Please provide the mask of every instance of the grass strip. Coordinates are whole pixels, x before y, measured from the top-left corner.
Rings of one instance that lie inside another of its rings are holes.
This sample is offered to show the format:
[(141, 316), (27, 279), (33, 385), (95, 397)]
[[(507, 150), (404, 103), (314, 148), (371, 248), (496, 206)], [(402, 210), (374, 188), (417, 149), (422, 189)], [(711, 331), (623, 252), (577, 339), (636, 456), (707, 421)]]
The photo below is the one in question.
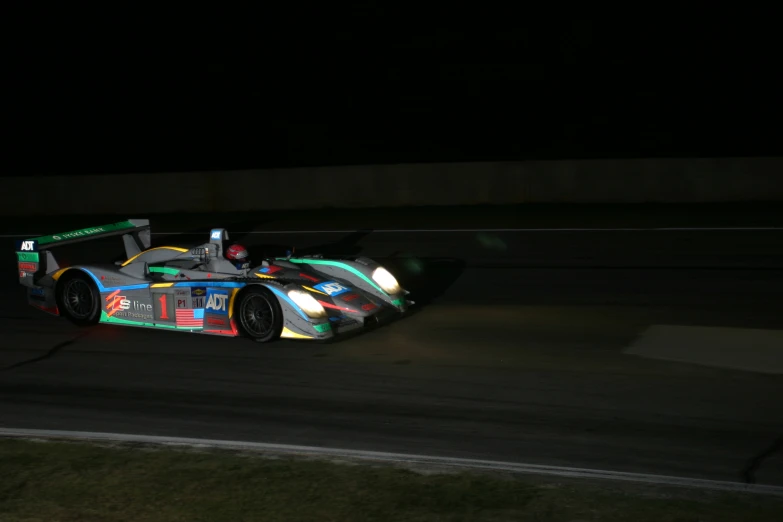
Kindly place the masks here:
[(355, 465), (307, 459), (265, 458), (259, 455), (234, 452), (131, 445), (100, 445), (70, 442), (0, 439), (0, 520), (7, 522), (127, 522), (318, 521), (406, 522), (453, 521), (593, 521), (678, 522), (697, 521), (732, 522), (779, 521), (783, 508), (783, 498), (758, 495), (603, 484), (479, 473), (423, 473), (391, 466)]

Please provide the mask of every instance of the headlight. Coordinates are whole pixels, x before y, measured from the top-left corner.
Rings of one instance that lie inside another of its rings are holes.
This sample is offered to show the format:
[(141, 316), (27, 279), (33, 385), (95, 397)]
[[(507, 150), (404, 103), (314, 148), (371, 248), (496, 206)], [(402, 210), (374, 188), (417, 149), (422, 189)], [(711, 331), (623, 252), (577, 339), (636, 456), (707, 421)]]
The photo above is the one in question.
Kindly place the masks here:
[(395, 294), (400, 292), (401, 288), (394, 276), (383, 267), (377, 267), (372, 274), (372, 279), (386, 292), (389, 294)]
[(319, 318), (326, 317), (327, 315), (326, 311), (320, 303), (308, 293), (295, 289), (293, 289), (288, 292), (288, 296), (311, 318)]

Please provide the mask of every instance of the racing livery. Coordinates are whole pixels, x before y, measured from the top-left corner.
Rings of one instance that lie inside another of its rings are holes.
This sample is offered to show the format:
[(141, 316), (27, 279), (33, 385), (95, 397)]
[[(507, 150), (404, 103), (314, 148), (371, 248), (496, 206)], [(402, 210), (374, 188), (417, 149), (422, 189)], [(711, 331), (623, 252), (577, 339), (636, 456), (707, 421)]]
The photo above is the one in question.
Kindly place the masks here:
[[(322, 256), (282, 257), (264, 259), (258, 266), (251, 266), (241, 245), (223, 246), (229, 238), (226, 228), (212, 229), (208, 242), (189, 248), (170, 246), (152, 247), (149, 219), (130, 219), (121, 222), (19, 241), (16, 246), (20, 285), (27, 287), (28, 304), (55, 315), (60, 315), (81, 326), (103, 323), (218, 335), (247, 337), (258, 342), (268, 342), (281, 338), (328, 340), (343, 332), (360, 329), (404, 313), (413, 302), (406, 299), (409, 292), (403, 289), (391, 273), (370, 258), (327, 259)], [(110, 264), (87, 264), (59, 267), (51, 249), (61, 245), (121, 235), (127, 259)]]

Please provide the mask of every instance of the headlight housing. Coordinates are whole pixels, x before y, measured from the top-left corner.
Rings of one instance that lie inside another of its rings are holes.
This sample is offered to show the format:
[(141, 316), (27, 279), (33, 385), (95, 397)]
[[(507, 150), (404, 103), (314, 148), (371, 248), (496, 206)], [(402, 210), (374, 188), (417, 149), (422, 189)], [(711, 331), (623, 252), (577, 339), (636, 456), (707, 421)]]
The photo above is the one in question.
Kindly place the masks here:
[(383, 290), (389, 294), (395, 294), (401, 292), (401, 287), (396, 279), (389, 271), (382, 267), (377, 267), (372, 274), (372, 278)]
[(310, 294), (300, 290), (294, 289), (288, 291), (288, 295), (310, 318), (324, 318), (328, 316), (323, 306)]

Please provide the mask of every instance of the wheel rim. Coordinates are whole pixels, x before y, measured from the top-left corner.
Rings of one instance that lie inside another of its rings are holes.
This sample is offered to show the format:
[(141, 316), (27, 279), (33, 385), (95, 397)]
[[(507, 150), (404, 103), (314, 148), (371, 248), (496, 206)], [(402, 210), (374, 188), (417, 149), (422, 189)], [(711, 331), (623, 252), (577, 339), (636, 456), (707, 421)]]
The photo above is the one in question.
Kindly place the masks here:
[(242, 323), (248, 334), (254, 337), (264, 338), (272, 332), (274, 325), (275, 313), (273, 308), (269, 302), (264, 296), (258, 295), (252, 295), (243, 301), (241, 308), (241, 317)]
[(92, 290), (86, 282), (78, 279), (73, 279), (68, 281), (63, 292), (63, 304), (69, 314), (76, 319), (87, 319), (91, 314), (93, 309), (94, 301)]

